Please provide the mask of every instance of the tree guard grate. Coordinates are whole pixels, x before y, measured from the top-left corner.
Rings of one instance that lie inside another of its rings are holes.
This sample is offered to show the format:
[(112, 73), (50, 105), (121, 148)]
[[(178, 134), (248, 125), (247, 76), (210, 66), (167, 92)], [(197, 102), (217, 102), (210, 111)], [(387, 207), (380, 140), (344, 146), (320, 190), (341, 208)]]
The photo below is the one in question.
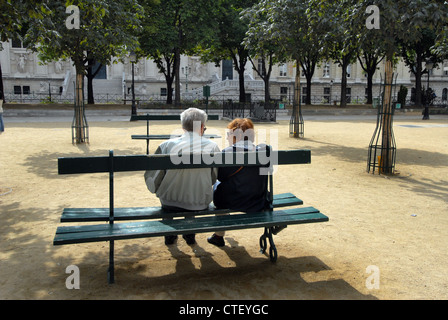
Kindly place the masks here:
[[(381, 101), (378, 107), (377, 124), (369, 145), (368, 151), (367, 168), (367, 172), (372, 171), (372, 175), (376, 173), (381, 174), (393, 174), (395, 169), (396, 153), (396, 146), (393, 128), (393, 124), (394, 106), (392, 102), (392, 91), (396, 91), (396, 79), (398, 75), (391, 74), (391, 76), (388, 80), (386, 72), (386, 79), (381, 86)], [(395, 85), (393, 81), (395, 75)]]

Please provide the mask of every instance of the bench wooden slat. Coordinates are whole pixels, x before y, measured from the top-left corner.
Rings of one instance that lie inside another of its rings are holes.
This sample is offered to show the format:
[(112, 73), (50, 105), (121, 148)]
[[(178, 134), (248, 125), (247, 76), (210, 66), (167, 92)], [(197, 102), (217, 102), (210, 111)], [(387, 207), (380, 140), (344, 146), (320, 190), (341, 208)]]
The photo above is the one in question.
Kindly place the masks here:
[[(167, 140), (173, 138), (179, 137), (182, 135), (174, 135), (160, 134), (158, 135), (131, 135), (131, 138), (135, 140)], [(220, 138), (222, 137), (214, 134), (204, 134), (203, 137), (209, 139), (215, 139)]]
[(265, 212), (253, 214), (238, 214), (223, 216), (210, 216), (191, 219), (180, 219), (157, 221), (145, 221), (137, 222), (79, 226), (58, 227), (54, 241), (54, 245), (59, 245), (79, 243), (118, 240), (182, 234), (208, 232), (224, 230), (233, 230), (265, 227), (269, 227), (286, 224), (298, 224), (328, 221), (328, 217), (321, 213), (313, 207), (307, 208), (298, 208), (273, 212)]
[[(141, 114), (139, 115), (131, 115), (131, 121), (145, 120), (149, 121), (150, 120), (158, 121), (156, 120), (180, 120), (180, 114), (174, 115), (159, 115), (145, 114)], [(208, 115), (208, 120), (219, 120), (219, 115)]]
[[(160, 207), (136, 207), (124, 208), (116, 207), (114, 210), (114, 220), (119, 221), (127, 220), (158, 219), (164, 217), (168, 217), (196, 215), (227, 213), (231, 212), (231, 210), (225, 209), (216, 209), (196, 212), (169, 214), (163, 212)], [(61, 222), (90, 222), (109, 221), (109, 208), (64, 208), (61, 218)], [(274, 195), (273, 200), (273, 204), (274, 208), (297, 205), (302, 205), (303, 201), (290, 193), (285, 193), (283, 194)]]
[(313, 207), (300, 207), (302, 208), (297, 208), (273, 211), (271, 212), (247, 213), (239, 213), (223, 216), (210, 216), (193, 218), (156, 221), (155, 220), (117, 223), (112, 225), (108, 224), (80, 225), (73, 225), (61, 226), (57, 228), (56, 234), (63, 234), (88, 232), (105, 231), (110, 230), (110, 227), (114, 225), (116, 229), (130, 229), (144, 227), (152, 224), (150, 223), (159, 221), (159, 222), (171, 224), (171, 221), (178, 221), (175, 223), (181, 223), (207, 221), (216, 217), (220, 219), (238, 220), (240, 222), (245, 220), (264, 219), (268, 216), (304, 215), (316, 213), (319, 213), (319, 210)]
[[(186, 161), (180, 161), (182, 158), (169, 155), (149, 155), (113, 156), (113, 172), (120, 172), (150, 170), (184, 169), (240, 166), (260, 166), (267, 165), (269, 160), (264, 152), (255, 152), (217, 153), (211, 156), (209, 155), (193, 154), (188, 156), (184, 155)], [(58, 158), (58, 174), (64, 174), (97, 173), (105, 172), (109, 172), (110, 157), (106, 156), (97, 156), (95, 157), (84, 157), (80, 158), (72, 157), (68, 157)], [(270, 158), (274, 161), (273, 165), (300, 164), (304, 164), (311, 163), (311, 150), (282, 150), (280, 151), (274, 151)], [(182, 163), (173, 163), (172, 157)]]

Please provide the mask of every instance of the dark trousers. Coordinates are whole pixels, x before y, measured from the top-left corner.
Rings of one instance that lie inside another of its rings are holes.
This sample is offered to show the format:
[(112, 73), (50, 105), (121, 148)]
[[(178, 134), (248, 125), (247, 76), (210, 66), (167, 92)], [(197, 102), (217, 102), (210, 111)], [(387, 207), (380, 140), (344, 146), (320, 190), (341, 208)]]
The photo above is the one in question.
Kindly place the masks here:
[[(171, 213), (186, 212), (194, 212), (198, 210), (188, 210), (183, 208), (172, 206), (162, 205), (162, 210), (167, 213)], [(194, 234), (187, 234), (183, 236), (186, 237), (193, 237), (196, 235)], [(170, 217), (166, 217), (168, 218), (163, 218), (163, 220), (171, 220), (174, 218)], [(190, 218), (191, 219), (195, 217), (187, 217), (186, 219)]]

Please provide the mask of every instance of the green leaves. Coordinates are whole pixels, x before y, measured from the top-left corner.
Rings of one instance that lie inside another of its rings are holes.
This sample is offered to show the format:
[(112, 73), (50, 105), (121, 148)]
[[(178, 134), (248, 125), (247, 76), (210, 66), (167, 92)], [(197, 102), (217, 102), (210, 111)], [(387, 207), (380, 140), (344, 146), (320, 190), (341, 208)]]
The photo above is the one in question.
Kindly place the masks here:
[[(68, 0), (63, 3), (52, 1), (45, 1), (34, 16), (30, 16), (28, 21), (29, 25), (25, 39), (26, 45), (34, 50), (39, 52), (39, 56), (45, 61), (57, 60), (71, 57), (78, 71), (83, 72), (87, 52), (91, 52), (96, 60), (104, 64), (110, 63), (112, 55), (125, 55), (126, 49), (137, 45), (137, 39), (131, 31), (141, 24), (139, 18), (143, 13), (143, 9), (136, 0), (88, 0), (72, 1)], [(67, 5), (77, 5), (80, 11), (80, 29), (68, 29), (65, 22), (69, 15), (65, 12)]]

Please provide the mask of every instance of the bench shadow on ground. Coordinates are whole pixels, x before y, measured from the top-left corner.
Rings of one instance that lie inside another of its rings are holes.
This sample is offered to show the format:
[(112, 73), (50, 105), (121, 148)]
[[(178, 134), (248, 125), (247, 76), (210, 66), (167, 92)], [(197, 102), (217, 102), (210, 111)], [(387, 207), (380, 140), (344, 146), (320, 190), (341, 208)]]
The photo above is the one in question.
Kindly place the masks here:
[[(364, 148), (358, 148), (335, 144), (309, 139), (303, 139), (310, 143), (304, 147), (312, 150), (312, 157), (325, 156), (330, 155), (341, 161), (353, 162), (359, 164), (359, 169), (367, 169), (367, 163), (368, 147)], [(406, 148), (400, 148), (398, 145), (397, 150), (396, 171), (401, 172), (402, 165), (417, 166), (423, 166), (435, 169), (442, 169), (448, 167), (448, 154), (433, 151), (433, 152), (422, 150)], [(423, 176), (413, 176), (403, 172), (401, 174), (388, 177), (394, 179), (400, 182), (402, 187), (408, 189), (413, 192), (426, 195), (432, 198), (445, 201), (448, 190), (448, 182), (446, 179), (434, 180), (426, 178)], [(371, 174), (366, 172), (366, 176)]]
[[(300, 256), (300, 250), (294, 258), (282, 257), (282, 251), (288, 249), (278, 244), (279, 256), (277, 263), (270, 262), (268, 257), (245, 247), (238, 241), (231, 237), (226, 237), (226, 246), (222, 248), (213, 247), (204, 241), (206, 234), (197, 234), (198, 244), (188, 247), (179, 236), (178, 244), (171, 246), (164, 246), (162, 237), (151, 239), (142, 239), (133, 242), (123, 241), (116, 241), (115, 262), (115, 271), (116, 283), (112, 285), (107, 284), (108, 242), (81, 244), (55, 247), (52, 243), (56, 224), (45, 226), (50, 220), (54, 220), (54, 212), (47, 212), (40, 208), (29, 208), (25, 211), (18, 202), (9, 204), (0, 204), (1, 216), (2, 252), (8, 255), (8, 259), (2, 262), (0, 273), (3, 284), (10, 283), (8, 291), (4, 286), (1, 298), (18, 299), (74, 299), (141, 298), (202, 299), (357, 299), (362, 300), (375, 299), (375, 296), (362, 294), (316, 256)], [(66, 285), (67, 274), (66, 267), (70, 265), (77, 265), (81, 271), (81, 290), (67, 290)], [(35, 228), (48, 228), (48, 233), (42, 235), (24, 228), (18, 221), (26, 221), (31, 224), (43, 224)], [(319, 274), (319, 280), (312, 282), (306, 280), (306, 273)], [(162, 269), (168, 265), (170, 270)]]
[[(99, 149), (91, 150), (87, 144), (74, 147), (79, 152), (75, 151), (69, 153), (51, 152), (43, 150), (37, 153), (32, 154), (25, 159), (24, 166), (26, 166), (29, 173), (32, 173), (44, 178), (53, 179), (63, 179), (65, 175), (58, 175), (58, 158), (63, 157), (80, 157), (109, 156), (109, 149)], [(142, 155), (141, 148), (130, 148), (128, 149), (114, 149), (114, 155)]]
[[(116, 283), (112, 284), (124, 292), (135, 292), (136, 285), (147, 293), (152, 292), (163, 292), (165, 298), (186, 299), (322, 299), (347, 299), (368, 300), (377, 299), (373, 296), (361, 293), (342, 278), (337, 277), (328, 265), (315, 256), (308, 256), (289, 258), (282, 256), (280, 246), (278, 259), (276, 263), (272, 263), (267, 256), (256, 252), (252, 255), (242, 246), (232, 238), (226, 237), (227, 246), (217, 249), (200, 244), (193, 245), (189, 248), (181, 243), (165, 247), (171, 254), (170, 260), (175, 260), (175, 268), (174, 272), (160, 276), (148, 275), (150, 268), (159, 268), (157, 260), (152, 260), (149, 256), (144, 266), (132, 257), (126, 257), (128, 252), (144, 250), (137, 245), (116, 251), (115, 268)], [(306, 281), (303, 275), (307, 273), (320, 274), (320, 280), (314, 282)], [(107, 268), (103, 268), (100, 273), (101, 281), (106, 281), (105, 273)], [(220, 263), (213, 257), (218, 254), (221, 256)], [(228, 259), (223, 258), (222, 253), (226, 254)], [(163, 237), (157, 239), (163, 242)], [(179, 237), (178, 242), (184, 241)], [(325, 273), (331, 273), (325, 277)], [(220, 253), (215, 252), (222, 249)]]
[[(369, 141), (366, 141), (366, 145), (365, 148), (354, 147), (305, 138), (301, 141), (310, 144), (305, 144), (300, 148), (310, 149), (312, 153), (312, 156), (323, 156), (330, 155), (343, 161), (362, 163), (363, 168), (367, 167), (368, 151)], [(396, 161), (397, 165), (402, 164), (411, 165), (430, 166), (436, 168), (443, 168), (448, 166), (448, 154), (433, 151), (433, 152), (422, 150), (407, 148), (402, 148), (397, 144), (397, 159)]]

